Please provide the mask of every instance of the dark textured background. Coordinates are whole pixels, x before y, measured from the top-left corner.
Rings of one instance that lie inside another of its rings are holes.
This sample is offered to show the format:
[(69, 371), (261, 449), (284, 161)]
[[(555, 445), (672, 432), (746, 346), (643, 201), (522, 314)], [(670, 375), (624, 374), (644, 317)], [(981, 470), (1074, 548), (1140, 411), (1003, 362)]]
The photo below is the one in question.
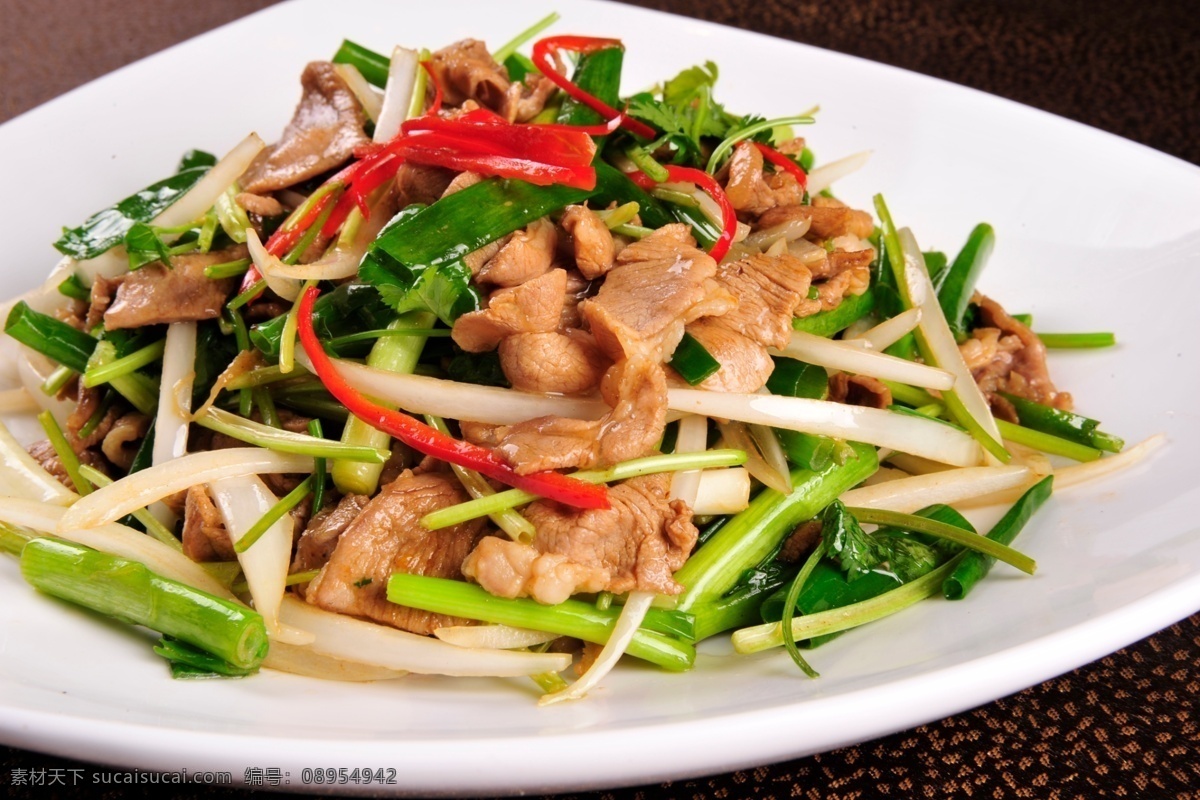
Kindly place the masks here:
[[(853, 747), (744, 772), (655, 786), (562, 796), (574, 800), (649, 798), (787, 798), (849, 800), (880, 798), (1200, 798), (1200, 618), (1199, 614), (1109, 657), (1036, 687), (949, 719)], [(990, 92), (1093, 125), (1200, 165), (1200, 15), (1190, 0), (1040, 0), (841, 0), (835, 3), (800, 0), (639, 0), (636, 4), (760, 31), (918, 71)], [(0, 122), (87, 81), (201, 32), (270, 4), (265, 0), (0, 0)], [(92, 796), (60, 786), (11, 786), (12, 769), (93, 767), (22, 751), (0, 748), (0, 788), (14, 799)], [(249, 793), (208, 787), (171, 793), (185, 799), (249, 797)], [(104, 797), (126, 796), (114, 787)]]

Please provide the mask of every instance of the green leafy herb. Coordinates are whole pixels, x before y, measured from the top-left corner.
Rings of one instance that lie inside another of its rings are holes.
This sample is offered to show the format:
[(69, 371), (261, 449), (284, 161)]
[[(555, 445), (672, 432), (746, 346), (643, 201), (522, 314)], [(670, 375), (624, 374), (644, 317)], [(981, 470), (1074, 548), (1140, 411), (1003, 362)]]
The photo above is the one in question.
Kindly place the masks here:
[(868, 535), (840, 501), (834, 501), (821, 514), (822, 528), (821, 535), (826, 553), (838, 562), (850, 582), (867, 573), (887, 559), (889, 551), (873, 537)]
[(353, 582), (353, 585), (357, 588), (363, 588), (373, 583), (373, 578), (369, 577), (363, 577)]
[(77, 300), (86, 301), (90, 300), (90, 288), (83, 284), (77, 274), (72, 274), (58, 285), (58, 291), (63, 295)]
[(189, 149), (182, 157), (176, 168), (177, 174), (186, 170), (198, 168), (210, 168), (216, 164), (218, 160), (216, 156), (209, 152), (197, 149)]
[(161, 262), (170, 268), (171, 248), (160, 238), (154, 228), (144, 222), (135, 222), (125, 234), (124, 243), (127, 251), (130, 271), (136, 270), (149, 263)]

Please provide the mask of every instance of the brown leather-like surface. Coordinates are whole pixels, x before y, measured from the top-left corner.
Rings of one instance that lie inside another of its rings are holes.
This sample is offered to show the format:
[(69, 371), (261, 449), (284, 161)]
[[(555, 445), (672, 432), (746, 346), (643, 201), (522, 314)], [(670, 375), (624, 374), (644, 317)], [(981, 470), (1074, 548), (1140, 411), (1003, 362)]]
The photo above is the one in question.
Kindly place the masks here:
[[(1199, 614), (1086, 667), (969, 712), (857, 746), (751, 770), (653, 786), (562, 796), (580, 800), (648, 798), (786, 798), (852, 800), (879, 798), (1200, 798), (1200, 618)], [(1107, 2), (1102, 0), (844, 0), (834, 3), (805, 0), (643, 0), (637, 4), (756, 30), (916, 70), (1014, 99), (1122, 135), (1197, 164), (1200, 158), (1200, 14), (1186, 1)], [(121, 65), (270, 4), (264, 0), (89, 0), (0, 0), (0, 122)], [(89, 785), (96, 767), (14, 749), (0, 749), (0, 788), (10, 798), (124, 797), (121, 787)], [(189, 800), (248, 797), (247, 791), (183, 785), (170, 793)], [(42, 786), (14, 785), (15, 770), (41, 770)], [(82, 769), (86, 778), (72, 787), (72, 772), (57, 773), (67, 785), (49, 785), (56, 770)]]

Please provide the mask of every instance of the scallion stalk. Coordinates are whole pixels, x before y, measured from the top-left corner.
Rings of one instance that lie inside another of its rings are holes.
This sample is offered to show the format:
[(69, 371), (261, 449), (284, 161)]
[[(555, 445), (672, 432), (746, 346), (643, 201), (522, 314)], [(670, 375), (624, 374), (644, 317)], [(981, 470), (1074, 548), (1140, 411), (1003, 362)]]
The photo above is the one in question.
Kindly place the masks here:
[(274, 524), (298, 505), (313, 491), (313, 476), (310, 475), (290, 492), (273, 505), (264, 515), (247, 530), (245, 534), (234, 543), (234, 550), (238, 553), (244, 553), (268, 531)]
[(382, 465), (390, 456), (390, 452), (364, 445), (353, 445), (275, 428), (234, 414), (216, 407), (210, 407), (193, 419), (196, 424), (247, 443), (275, 451), (311, 456), (315, 458), (338, 458)]
[(67, 440), (60, 427), (49, 410), (37, 414), (37, 420), (41, 425), (64, 470), (74, 486), (77, 493), (82, 496), (90, 494), (92, 490), (92, 486), (82, 475), (80, 471), (81, 464), (77, 455)]
[(521, 47), (536, 36), (559, 20), (560, 16), (556, 11), (551, 13), (517, 35), (494, 52), (493, 59), (498, 63), (502, 64)]
[(1091, 332), (1087, 333), (1036, 333), (1038, 337), (1047, 348), (1062, 349), (1082, 349), (1111, 347), (1116, 345), (1115, 335), (1111, 332)]
[(113, 381), (113, 379), (128, 375), (162, 358), (166, 343), (164, 338), (125, 356), (107, 362), (100, 366), (91, 367), (83, 374), (83, 382), (86, 387), (93, 388)]
[(921, 516), (880, 509), (858, 508), (847, 508), (849, 512), (861, 523), (893, 526), (903, 530), (922, 533), (957, 544), (995, 560), (1000, 560), (1028, 574), (1036, 572), (1036, 562), (1031, 558), (1009, 547), (1003, 542), (982, 536), (963, 528)]

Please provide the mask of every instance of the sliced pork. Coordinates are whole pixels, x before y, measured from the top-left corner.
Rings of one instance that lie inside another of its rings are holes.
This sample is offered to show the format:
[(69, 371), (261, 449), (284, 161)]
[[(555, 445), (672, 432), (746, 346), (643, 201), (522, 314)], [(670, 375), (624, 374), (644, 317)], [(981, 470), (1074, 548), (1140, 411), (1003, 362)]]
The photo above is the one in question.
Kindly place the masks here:
[(329, 62), (311, 62), (301, 76), (302, 97), (291, 120), (284, 130), (278, 143), (260, 153), (239, 181), (244, 191), (259, 194), (289, 187), (333, 169), (349, 159), (355, 148), (371, 142), (363, 130), (366, 119), (359, 102)]
[(560, 221), (563, 228), (570, 236), (572, 248), (578, 270), (586, 278), (590, 280), (604, 275), (614, 264), (615, 246), (612, 234), (604, 223), (596, 213), (583, 205), (573, 205), (567, 207)]
[(476, 520), (432, 532), (419, 523), (426, 513), (469, 499), (453, 476), (442, 473), (415, 474), (407, 471), (380, 491), (342, 532), (327, 563), (306, 590), (306, 601), (326, 610), (367, 618), (416, 633), (429, 634), (438, 627), (466, 623), (462, 620), (395, 605), (386, 599), (386, 583), (393, 572), (461, 579), (461, 565), (484, 531), (485, 520)]
[(556, 330), (560, 322), (566, 289), (566, 274), (564, 270), (556, 269), (515, 287), (498, 290), (489, 297), (487, 308), (461, 316), (455, 323), (451, 338), (467, 352), (483, 352), (495, 349), (505, 337), (519, 333), (542, 333)]
[(724, 188), (728, 199), (735, 209), (745, 215), (754, 217), (778, 206), (798, 205), (802, 201), (804, 191), (794, 176), (783, 170), (766, 175), (763, 170), (764, 162), (761, 152), (750, 142), (745, 141), (738, 144), (728, 162), (728, 177)]
[(476, 276), (477, 282), (506, 287), (518, 286), (549, 271), (553, 263), (557, 241), (557, 229), (548, 219), (543, 218), (531, 223), (526, 229), (513, 234), (493, 256), (486, 261)]
[(209, 279), (203, 270), (210, 265), (246, 258), (247, 251), (243, 245), (220, 251), (174, 256), (169, 268), (156, 261), (127, 274), (116, 289), (115, 296), (102, 317), (108, 330), (139, 328), (144, 326), (183, 321), (197, 321), (217, 318), (237, 283), (235, 278)]
[(554, 332), (517, 334), (505, 338), (499, 346), (501, 367), (513, 388), (523, 391), (562, 394), (576, 394), (588, 391), (598, 385), (610, 362), (600, 351), (590, 334), (578, 329), (567, 329), (566, 333)]

